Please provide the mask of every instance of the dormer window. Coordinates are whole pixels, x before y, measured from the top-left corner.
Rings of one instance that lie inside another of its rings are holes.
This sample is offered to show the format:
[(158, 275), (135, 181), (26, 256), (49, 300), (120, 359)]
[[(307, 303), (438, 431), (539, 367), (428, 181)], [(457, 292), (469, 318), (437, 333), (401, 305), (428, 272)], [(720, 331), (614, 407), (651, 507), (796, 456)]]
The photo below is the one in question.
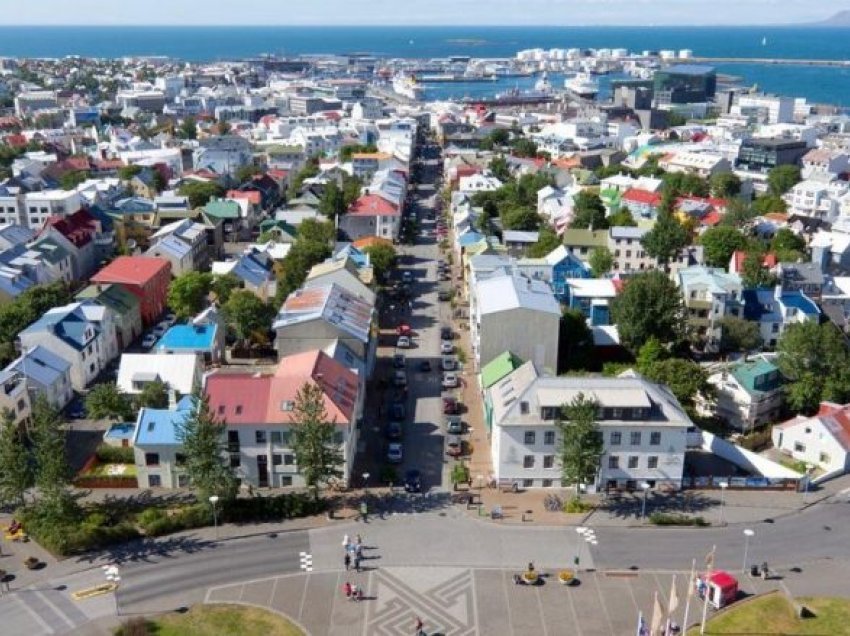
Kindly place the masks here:
[(529, 403), (526, 401), (521, 401), (520, 404), (520, 410), (521, 414), (525, 415), (529, 413)]
[(285, 400), (281, 402), (281, 411), (288, 412), (292, 412), (294, 409), (294, 401), (289, 400)]

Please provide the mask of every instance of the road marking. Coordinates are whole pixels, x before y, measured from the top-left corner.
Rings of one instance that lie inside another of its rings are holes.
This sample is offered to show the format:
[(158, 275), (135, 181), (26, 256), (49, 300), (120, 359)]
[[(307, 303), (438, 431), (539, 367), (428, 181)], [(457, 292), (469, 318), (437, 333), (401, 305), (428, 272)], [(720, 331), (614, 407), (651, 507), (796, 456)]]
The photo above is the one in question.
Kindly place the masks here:
[(594, 582), (600, 601), (600, 606), (602, 607), (609, 629), (609, 633), (614, 633), (613, 624), (609, 613), (599, 584), (598, 577), (593, 577)]
[(303, 571), (308, 572), (313, 572), (313, 566), (312, 555), (308, 553), (304, 552), (300, 552), (300, 567)]

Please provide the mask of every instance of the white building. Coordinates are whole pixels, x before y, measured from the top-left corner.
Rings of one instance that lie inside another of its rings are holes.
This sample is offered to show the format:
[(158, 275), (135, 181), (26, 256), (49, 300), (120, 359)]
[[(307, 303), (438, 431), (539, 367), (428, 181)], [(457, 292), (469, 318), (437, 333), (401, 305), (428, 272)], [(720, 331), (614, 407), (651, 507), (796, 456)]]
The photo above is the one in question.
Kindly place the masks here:
[(485, 397), (485, 412), (491, 432), (491, 455), (495, 478), (501, 483), (516, 483), (522, 487), (561, 487), (562, 471), (558, 458), (559, 434), (557, 423), (563, 406), (581, 395), (595, 400), (600, 405), (597, 420), (603, 439), (603, 450), (597, 475), (593, 483), (584, 485), (588, 491), (615, 489), (636, 490), (644, 480), (652, 488), (677, 490), (681, 485), (688, 428), (694, 426), (668, 389), (629, 372), (618, 378), (598, 377), (541, 377), (531, 362), (527, 362), (487, 390)]
[(748, 432), (755, 427), (776, 421), (781, 412), (783, 398), (781, 376), (778, 368), (763, 356), (757, 356), (753, 358), (729, 364), (711, 374), (707, 381), (716, 388), (716, 402), (710, 407), (700, 404), (700, 410), (707, 415), (715, 415), (723, 419), (733, 428), (742, 432)]
[(841, 405), (822, 401), (819, 412), (811, 417), (799, 416), (773, 427), (772, 438), (774, 447), (789, 455), (795, 460), (804, 462), (827, 473), (838, 472), (847, 472), (850, 468), (850, 405)]
[(41, 228), (49, 216), (57, 215), (63, 217), (68, 216), (78, 211), (81, 207), (81, 199), (78, 192), (71, 190), (44, 190), (24, 194), (22, 198), (23, 216), (25, 225), (32, 228)]
[(138, 354), (131, 354), (125, 353), (121, 357), (116, 384), (124, 392), (131, 395), (139, 395), (148, 383), (158, 380), (167, 384), (169, 388), (183, 396), (192, 394), (201, 384), (203, 366), (200, 356), (192, 353)]

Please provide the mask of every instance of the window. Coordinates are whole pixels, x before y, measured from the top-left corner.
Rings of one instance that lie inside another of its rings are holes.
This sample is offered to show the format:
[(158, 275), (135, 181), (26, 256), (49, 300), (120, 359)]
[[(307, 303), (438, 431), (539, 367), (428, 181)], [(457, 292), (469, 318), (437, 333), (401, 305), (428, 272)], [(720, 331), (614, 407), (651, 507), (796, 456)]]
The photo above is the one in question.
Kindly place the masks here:
[(241, 465), (241, 456), (237, 453), (231, 453), (229, 458), (230, 460), (230, 468), (239, 468)]
[(823, 464), (829, 464), (831, 459), (830, 456), (826, 453), (821, 452), (819, 455), (819, 462)]
[(527, 469), (533, 468), (535, 464), (535, 455), (526, 455), (523, 459), (523, 467)]
[(621, 445), (622, 434), (623, 433), (615, 431), (610, 433), (610, 445)]
[(217, 409), (217, 411), (219, 415), (223, 415), (225, 412), (225, 406), (223, 405), (219, 405)]
[(257, 430), (259, 431), (255, 431), (255, 440), (257, 444), (265, 444), (267, 439), (265, 430), (263, 431)]
[(186, 455), (182, 453), (176, 453), (175, 456), (175, 462), (177, 466), (183, 466), (186, 462)]
[(529, 488), (534, 486), (534, 480), (532, 479), (523, 479), (522, 482), (522, 487), (525, 488)]
[(273, 466), (278, 466), (282, 465), (282, 455), (280, 454), (272, 454), (272, 462)]
[(544, 434), (544, 445), (555, 445), (555, 431), (545, 431)]
[(543, 457), (543, 467), (547, 469), (550, 469), (554, 467), (554, 455), (547, 455)]
[(283, 436), (281, 431), (275, 431), (271, 432), (271, 443), (279, 445), (282, 444), (282, 440)]
[(541, 407), (541, 419), (545, 421), (551, 421), (557, 419), (559, 409), (555, 407)]
[(630, 469), (634, 469), (638, 468), (639, 457), (637, 456), (629, 456), (628, 459), (628, 468)]
[(161, 475), (153, 475), (148, 475), (148, 487), (161, 487)]
[(526, 431), (524, 434), (524, 442), (526, 445), (535, 444), (536, 434), (534, 431)]
[(521, 401), (520, 404), (520, 410), (521, 414), (528, 414), (529, 412), (529, 403), (526, 401)]
[(658, 465), (658, 456), (649, 456), (648, 459), (648, 468), (651, 469), (656, 469)]
[(553, 486), (553, 480), (551, 479), (545, 479), (543, 480), (542, 481), (542, 486), (548, 488)]
[(189, 479), (188, 475), (184, 474), (177, 475), (177, 484), (179, 488), (184, 488), (189, 486)]
[(235, 414), (237, 415), (241, 415), (242, 413), (242, 406), (241, 404), (235, 406)]
[(146, 466), (158, 466), (160, 462), (159, 453), (145, 453), (145, 462)]
[(240, 444), (239, 435), (238, 431), (230, 430), (228, 433), (228, 450), (231, 452), (239, 452), (240, 448)]
[(661, 443), (661, 432), (656, 431), (650, 433), (650, 445), (660, 445)]
[(283, 461), (284, 465), (290, 466), (294, 464), (294, 455), (290, 453), (288, 453), (283, 455)]
[(633, 431), (630, 435), (630, 444), (634, 446), (641, 444), (641, 431)]
[(280, 478), (280, 486), (283, 487), (287, 487), (292, 486), (292, 476), (290, 475), (282, 475)]
[(608, 463), (608, 468), (611, 469), (618, 469), (619, 467), (619, 457), (615, 455), (611, 455), (613, 456), (609, 456)]
[(803, 443), (799, 442), (795, 442), (794, 445), (794, 450), (795, 452), (804, 453), (806, 449), (805, 445)]
[(612, 418), (615, 419), (621, 419), (623, 415), (623, 409), (621, 408), (613, 408), (612, 411)]

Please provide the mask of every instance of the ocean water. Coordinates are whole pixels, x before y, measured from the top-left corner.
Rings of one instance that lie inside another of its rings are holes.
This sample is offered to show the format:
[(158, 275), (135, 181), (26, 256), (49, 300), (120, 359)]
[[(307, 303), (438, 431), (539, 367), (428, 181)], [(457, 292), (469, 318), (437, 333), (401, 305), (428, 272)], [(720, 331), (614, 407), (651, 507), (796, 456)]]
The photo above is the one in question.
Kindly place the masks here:
[[(698, 56), (755, 58), (849, 59), (850, 29), (834, 27), (488, 27), (465, 26), (451, 27), (70, 27), (1, 26), (0, 31), (0, 56), (35, 57), (57, 57), (73, 55), (108, 58), (135, 55), (161, 55), (193, 61), (231, 59), (267, 53), (282, 55), (364, 52), (390, 57), (444, 57), (451, 54), (485, 57), (511, 57), (522, 48), (624, 48), (634, 51), (688, 48)], [(766, 91), (804, 96), (811, 101), (850, 106), (850, 68), (782, 66), (746, 63), (719, 65), (718, 71), (742, 77), (746, 84), (757, 84)], [(460, 91), (494, 90), (492, 86), (467, 86)]]

